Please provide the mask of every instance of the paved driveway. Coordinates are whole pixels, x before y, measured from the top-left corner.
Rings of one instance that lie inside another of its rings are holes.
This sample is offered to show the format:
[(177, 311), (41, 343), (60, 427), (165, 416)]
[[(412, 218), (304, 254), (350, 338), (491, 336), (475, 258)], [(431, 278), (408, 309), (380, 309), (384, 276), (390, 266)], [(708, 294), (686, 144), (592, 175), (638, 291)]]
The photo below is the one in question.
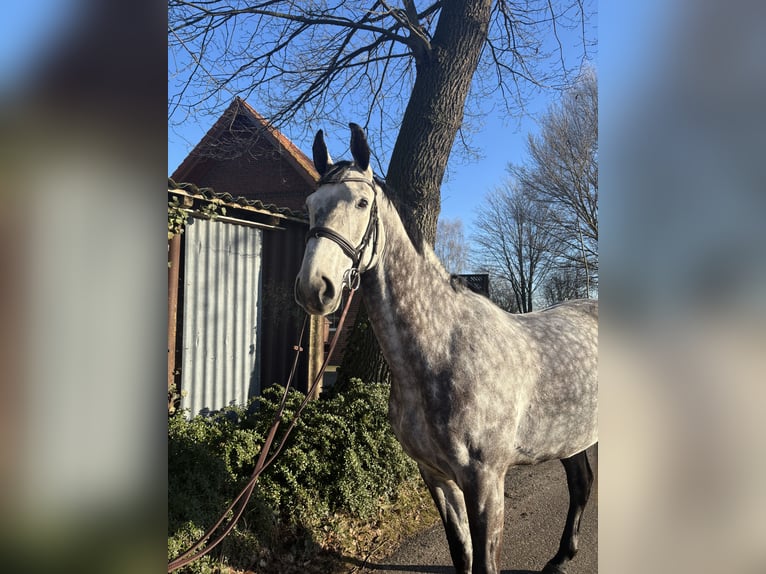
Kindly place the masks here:
[[(568, 507), (568, 494), (563, 466), (557, 461), (550, 461), (536, 466), (512, 468), (506, 480), (505, 528), (501, 562), (503, 574), (536, 574), (554, 554), (557, 549)], [(439, 525), (407, 541), (392, 555), (366, 567), (363, 572), (380, 574), (421, 573), (454, 574), (443, 529)], [(568, 574), (597, 574), (598, 545), (597, 529), (598, 523), (598, 495), (597, 444), (587, 452), (596, 477), (592, 493), (581, 522), (579, 553), (568, 568)]]

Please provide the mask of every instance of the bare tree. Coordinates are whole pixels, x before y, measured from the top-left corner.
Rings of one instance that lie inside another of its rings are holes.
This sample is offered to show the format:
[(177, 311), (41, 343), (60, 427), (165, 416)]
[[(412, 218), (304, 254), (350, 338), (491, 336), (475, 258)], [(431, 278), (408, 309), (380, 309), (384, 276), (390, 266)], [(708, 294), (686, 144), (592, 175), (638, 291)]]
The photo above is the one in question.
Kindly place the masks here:
[[(253, 102), (278, 128), (286, 122), (312, 130), (345, 124), (351, 119), (370, 128), (373, 149), (379, 153), (392, 149), (386, 177), (407, 229), (417, 246), (434, 240), (440, 207), (440, 186), (457, 133), (463, 128), (468, 93), (474, 93), (474, 111), (480, 114), (488, 95), (499, 93), (510, 111), (522, 108), (531, 90), (562, 85), (566, 71), (561, 37), (567, 30), (579, 33), (583, 59), (590, 44), (585, 35), (590, 14), (581, 0), (531, 0), (518, 4), (503, 0), (436, 0), (418, 8), (414, 0), (402, 0), (398, 7), (388, 0), (350, 0), (299, 2), (288, 0), (207, 0), (203, 2), (169, 0), (169, 43), (172, 81), (169, 102), (171, 124), (207, 108), (218, 109), (220, 102), (239, 95)], [(344, 366), (343, 373), (364, 378), (380, 377), (382, 360), (370, 329), (359, 329), (362, 362)], [(373, 158), (382, 169), (382, 158)]]
[(479, 214), (476, 224), (477, 231), (473, 239), (476, 249), (476, 260), (495, 277), (510, 284), (515, 300), (515, 308), (522, 312), (532, 312), (534, 294), (555, 263), (553, 256), (556, 250), (555, 239), (549, 232), (549, 214), (546, 208), (533, 200), (511, 181), (487, 196), (485, 209)]
[(498, 306), (505, 311), (512, 313), (521, 313), (517, 299), (510, 283), (505, 279), (493, 274), (489, 269), (483, 270), (489, 274), (490, 278), (489, 298)]
[(591, 68), (586, 68), (572, 88), (565, 93), (561, 101), (552, 107), (542, 121), (540, 136), (530, 135), (528, 140), (529, 162), (521, 166), (511, 166), (509, 170), (530, 197), (549, 208), (550, 232), (558, 239), (560, 247), (559, 255), (564, 268), (574, 266), (584, 276), (589, 288), (597, 288), (598, 274), (598, 101), (596, 72)]
[(583, 269), (578, 267), (573, 266), (571, 267), (561, 267), (551, 272), (542, 287), (542, 294), (544, 303), (548, 306), (564, 301), (588, 296), (588, 287)]
[(452, 219), (444, 218), (440, 218), (437, 224), (436, 238), (434, 245), (434, 249), (437, 256), (449, 273), (454, 274), (461, 274), (465, 272), (468, 262), (468, 246), (464, 235), (463, 222), (458, 218)]

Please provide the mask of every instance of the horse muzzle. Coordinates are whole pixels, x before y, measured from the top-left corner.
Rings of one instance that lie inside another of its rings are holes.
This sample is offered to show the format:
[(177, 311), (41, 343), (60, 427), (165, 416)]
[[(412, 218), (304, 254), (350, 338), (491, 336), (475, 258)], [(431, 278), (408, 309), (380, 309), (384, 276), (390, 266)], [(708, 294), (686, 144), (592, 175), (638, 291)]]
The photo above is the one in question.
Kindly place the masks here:
[(296, 278), (295, 287), (295, 298), (297, 303), (309, 314), (322, 316), (330, 314), (337, 310), (340, 305), (342, 290), (342, 284), (337, 284), (329, 278), (318, 273), (307, 278), (300, 275)]

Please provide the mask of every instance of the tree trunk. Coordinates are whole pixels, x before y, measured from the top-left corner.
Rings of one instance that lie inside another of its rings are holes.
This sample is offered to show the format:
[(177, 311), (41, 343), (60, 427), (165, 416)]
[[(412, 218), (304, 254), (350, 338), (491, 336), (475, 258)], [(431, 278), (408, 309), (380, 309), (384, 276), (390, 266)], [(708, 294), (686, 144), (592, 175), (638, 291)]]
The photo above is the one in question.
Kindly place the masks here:
[[(491, 0), (445, 0), (430, 47), (416, 49), (416, 78), (391, 157), (386, 179), (406, 229), (420, 250), (423, 241), (433, 245), (440, 211), (440, 187), (454, 141), (462, 122), (465, 103), (487, 34), (491, 13)], [(366, 381), (388, 380), (389, 374), (376, 340), (368, 324), (366, 312), (359, 312), (341, 367), (340, 382), (354, 376)]]
[(451, 0), (444, 3), (437, 27), (429, 50), (420, 52), (416, 60), (416, 79), (392, 154), (386, 181), (392, 189), (405, 227), (416, 241), (423, 239), (433, 245), (440, 208), (440, 187), (456, 134), (462, 123), (464, 106), (486, 37), (491, 13), (491, 0)]

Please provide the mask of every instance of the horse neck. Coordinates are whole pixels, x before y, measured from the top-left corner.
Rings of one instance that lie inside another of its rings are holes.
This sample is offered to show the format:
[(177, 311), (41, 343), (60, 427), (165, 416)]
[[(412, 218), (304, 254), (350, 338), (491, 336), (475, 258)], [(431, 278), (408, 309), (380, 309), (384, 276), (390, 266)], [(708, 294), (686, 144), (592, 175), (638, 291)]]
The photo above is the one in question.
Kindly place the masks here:
[(363, 275), (362, 290), (371, 322), (384, 354), (390, 364), (398, 359), (403, 346), (409, 348), (432, 346), (437, 338), (443, 335), (441, 327), (449, 318), (449, 314), (454, 308), (456, 294), (450, 285), (449, 275), (438, 260), (430, 246), (424, 245), (421, 254), (415, 247), (405, 230), (399, 214), (389, 200), (384, 197), (380, 203), (380, 219), (385, 235), (385, 248), (377, 265)]

